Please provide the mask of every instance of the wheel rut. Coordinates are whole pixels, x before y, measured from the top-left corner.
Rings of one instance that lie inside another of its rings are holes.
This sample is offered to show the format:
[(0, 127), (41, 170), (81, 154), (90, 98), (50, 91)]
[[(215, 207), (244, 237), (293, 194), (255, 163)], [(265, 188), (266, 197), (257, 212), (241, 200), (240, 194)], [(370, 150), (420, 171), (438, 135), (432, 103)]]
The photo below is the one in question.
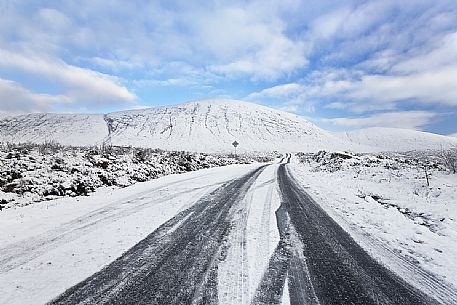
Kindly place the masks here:
[(249, 188), (266, 166), (262, 166), (247, 175), (227, 183), (168, 221), (112, 263), (90, 277), (68, 290), (48, 304), (217, 304), (217, 261), (221, 253), (221, 246), (225, 238), (230, 232), (233, 215), (237, 205), (241, 202)]

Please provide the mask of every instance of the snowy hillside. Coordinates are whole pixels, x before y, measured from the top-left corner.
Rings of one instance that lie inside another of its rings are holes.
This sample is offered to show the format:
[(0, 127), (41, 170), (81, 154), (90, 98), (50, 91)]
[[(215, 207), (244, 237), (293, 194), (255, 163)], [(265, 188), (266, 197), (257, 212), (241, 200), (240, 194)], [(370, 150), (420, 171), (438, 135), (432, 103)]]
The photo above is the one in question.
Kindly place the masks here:
[(436, 150), (447, 149), (457, 147), (457, 139), (448, 136), (444, 136), (430, 133), (412, 130), (394, 128), (374, 127), (347, 132), (335, 133), (339, 137), (344, 140), (348, 140), (355, 144), (365, 145), (374, 147), (381, 151), (400, 151), (423, 150)]
[(259, 105), (240, 101), (224, 99), (194, 101), (183, 104), (111, 113), (103, 115), (71, 114), (34, 114), (0, 117), (0, 142), (43, 142), (51, 140), (67, 145), (99, 145), (103, 143), (124, 146), (130, 146), (201, 152), (233, 152), (233, 141), (239, 142), (238, 152), (267, 151), (294, 152), (316, 152), (320, 150), (349, 150), (363, 152), (379, 150), (399, 150), (444, 149), (457, 146), (457, 139), (449, 137), (415, 131), (389, 128), (372, 128), (344, 133), (332, 133), (319, 128), (300, 116)]
[(166, 106), (142, 110), (128, 111), (108, 114), (106, 118), (110, 128), (110, 135), (112, 144), (119, 145), (133, 145), (147, 147), (157, 147), (169, 150), (212, 151), (229, 151), (233, 149), (231, 143), (236, 140), (240, 143), (238, 151), (316, 151), (322, 149), (337, 149), (350, 148), (346, 143), (312, 124), (302, 117), (255, 104), (231, 100), (205, 100), (192, 102), (175, 106)]
[(240, 143), (238, 152), (259, 151), (310, 151), (344, 149), (353, 149), (353, 145), (314, 125), (302, 117), (255, 104), (232, 100), (203, 100), (177, 105), (111, 113), (106, 115), (58, 114), (32, 114), (0, 119), (0, 142), (43, 142), (47, 140), (54, 140), (62, 144), (79, 145), (93, 145), (105, 142), (115, 145), (127, 145), (175, 150), (210, 152), (229, 152), (234, 150), (232, 144), (235, 140)]
[(28, 114), (0, 119), (0, 142), (43, 142), (53, 140), (65, 145), (83, 146), (101, 144), (108, 134), (108, 130), (103, 115), (73, 114)]

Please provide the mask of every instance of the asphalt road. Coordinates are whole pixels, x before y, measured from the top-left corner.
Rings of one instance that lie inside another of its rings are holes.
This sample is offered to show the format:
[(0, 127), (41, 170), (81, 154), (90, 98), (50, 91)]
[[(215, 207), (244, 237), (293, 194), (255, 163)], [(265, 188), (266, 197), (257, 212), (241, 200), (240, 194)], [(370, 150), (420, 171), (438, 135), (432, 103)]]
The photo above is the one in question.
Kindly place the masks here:
[[(438, 303), (420, 292), (374, 260), (330, 217), (321, 208), (294, 180), (289, 174), (286, 165), (282, 164), (278, 171), (278, 181), (283, 204), (288, 214), (290, 247), (289, 252), (289, 284), (291, 304), (351, 304), (370, 305), (387, 304), (410, 305), (430, 305)], [(306, 295), (302, 295), (302, 291), (308, 291)]]
[[(193, 206), (175, 216), (108, 266), (67, 291), (48, 304), (64, 304), (218, 304), (218, 262), (224, 259), (225, 240), (230, 232), (235, 211), (245, 204), (243, 200), (249, 189), (265, 167), (263, 166), (246, 175), (227, 183), (199, 201)], [(314, 202), (289, 174), (286, 164), (280, 164), (277, 179), (282, 204), (276, 212), (280, 240), (271, 257), (250, 304), (281, 304), (286, 290), (291, 304), (332, 304), (377, 305), (381, 304), (416, 305), (433, 305), (438, 303), (413, 287), (374, 260), (330, 217)], [(290, 155), (281, 161), (289, 163)]]
[(208, 196), (203, 198), (193, 206), (171, 219), (115, 261), (97, 273), (67, 291), (49, 304), (154, 304), (160, 305), (167, 304), (217, 304), (217, 263), (221, 256), (222, 244), (230, 229), (235, 205), (240, 204), (246, 192), (264, 168), (264, 165), (250, 173), (219, 188)]

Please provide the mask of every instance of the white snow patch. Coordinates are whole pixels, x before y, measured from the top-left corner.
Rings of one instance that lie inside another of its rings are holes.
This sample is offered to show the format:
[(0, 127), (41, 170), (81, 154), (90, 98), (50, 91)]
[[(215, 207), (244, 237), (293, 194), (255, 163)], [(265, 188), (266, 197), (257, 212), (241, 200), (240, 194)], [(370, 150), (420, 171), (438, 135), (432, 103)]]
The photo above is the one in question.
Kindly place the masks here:
[(265, 168), (251, 187), (236, 214), (231, 232), (227, 240), (227, 254), (225, 260), (219, 264), (218, 284), (219, 304), (229, 305), (238, 305), (251, 304), (252, 300), (264, 273), (268, 266), (269, 260), (280, 239), (277, 227), (275, 211), (280, 207), (280, 198), (277, 188), (276, 173), (279, 165), (275, 164)]

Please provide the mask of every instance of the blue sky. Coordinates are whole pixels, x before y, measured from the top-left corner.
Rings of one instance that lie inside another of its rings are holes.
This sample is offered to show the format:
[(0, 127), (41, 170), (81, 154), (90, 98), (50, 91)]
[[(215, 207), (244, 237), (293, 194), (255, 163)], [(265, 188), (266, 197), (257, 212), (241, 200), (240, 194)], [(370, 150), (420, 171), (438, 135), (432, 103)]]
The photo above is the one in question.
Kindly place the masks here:
[(184, 102), (195, 99), (219, 97), (247, 100), (303, 115), (322, 127), (334, 130), (345, 130), (376, 126), (399, 127), (449, 134), (457, 132), (457, 4), (456, 0), (360, 1), (307, 0), (257, 1), (124, 1), (117, 0), (43, 1), (0, 0), (0, 112), (87, 112), (96, 113)]

